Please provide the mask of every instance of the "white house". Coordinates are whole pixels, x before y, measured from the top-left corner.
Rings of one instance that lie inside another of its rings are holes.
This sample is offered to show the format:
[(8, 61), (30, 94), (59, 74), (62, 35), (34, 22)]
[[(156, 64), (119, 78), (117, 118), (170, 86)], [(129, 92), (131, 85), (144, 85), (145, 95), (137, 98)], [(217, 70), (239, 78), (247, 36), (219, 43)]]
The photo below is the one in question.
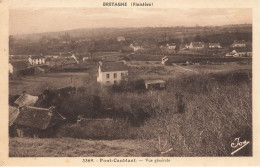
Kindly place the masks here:
[(169, 43), (171, 44), (167, 43), (167, 45), (168, 49), (173, 50), (176, 48), (176, 44), (174, 43)]
[(252, 51), (238, 50), (239, 49), (235, 50), (235, 48), (233, 51), (226, 54), (226, 57), (252, 57), (252, 53), (253, 55)]
[(32, 65), (38, 65), (45, 64), (45, 57), (41, 56), (30, 56), (28, 59), (28, 60), (31, 66)]
[(12, 74), (13, 74), (13, 66), (10, 62), (9, 64), (9, 73)]
[(139, 50), (142, 50), (144, 48), (142, 47), (137, 43), (132, 44), (132, 42), (129, 47), (133, 49), (134, 51), (135, 52)]
[(101, 83), (103, 85), (111, 85), (120, 83), (123, 79), (127, 79), (128, 74), (128, 70), (127, 66), (125, 62), (99, 62), (98, 73), (97, 82)]
[(83, 57), (82, 60), (83, 62), (89, 60), (89, 57)]
[(231, 46), (232, 48), (239, 47), (246, 47), (246, 44), (244, 40), (239, 40), (241, 41), (236, 40), (238, 41), (234, 41), (234, 42)]
[(120, 37), (117, 37), (117, 41), (120, 42), (126, 41), (124, 40), (126, 39), (122, 36), (118, 36)]
[(186, 45), (186, 48), (191, 49), (198, 50), (203, 49), (205, 45), (204, 42), (191, 42), (190, 45)]
[(219, 43), (209, 43), (209, 48), (222, 48)]

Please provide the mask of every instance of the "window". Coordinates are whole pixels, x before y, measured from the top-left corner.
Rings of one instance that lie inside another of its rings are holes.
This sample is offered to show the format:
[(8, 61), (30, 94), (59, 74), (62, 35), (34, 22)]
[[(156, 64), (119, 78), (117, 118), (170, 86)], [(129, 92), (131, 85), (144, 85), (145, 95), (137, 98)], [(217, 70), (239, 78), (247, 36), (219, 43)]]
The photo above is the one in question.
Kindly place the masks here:
[(110, 75), (108, 74), (106, 74), (106, 78), (109, 79)]
[(124, 77), (124, 73), (121, 73), (121, 77)]
[(114, 81), (114, 84), (117, 84), (117, 81)]
[(114, 73), (114, 78), (117, 78), (117, 73)]
[(111, 84), (111, 82), (109, 81), (107, 81), (106, 84)]

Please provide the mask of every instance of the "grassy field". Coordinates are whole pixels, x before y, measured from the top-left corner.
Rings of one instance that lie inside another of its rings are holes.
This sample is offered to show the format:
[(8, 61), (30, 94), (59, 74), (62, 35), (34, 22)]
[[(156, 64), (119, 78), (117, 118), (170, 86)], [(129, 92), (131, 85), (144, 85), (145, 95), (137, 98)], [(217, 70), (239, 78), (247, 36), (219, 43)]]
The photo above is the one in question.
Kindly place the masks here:
[(11, 138), (9, 144), (9, 156), (12, 157), (90, 157), (113, 156), (131, 157), (148, 156), (156, 156), (156, 150), (151, 146), (151, 142), (146, 140), (112, 140), (114, 141), (100, 140), (96, 141), (92, 140), (84, 140), (68, 138), (43, 139), (18, 138)]
[(157, 61), (130, 61), (128, 65), (130, 66), (130, 70), (129, 74), (131, 74), (135, 76), (136, 77), (144, 79), (163, 79), (167, 81), (168, 79), (172, 78), (177, 78), (185, 76), (189, 76), (193, 75), (204, 74), (217, 73), (230, 72), (236, 70), (251, 70), (252, 68), (251, 64), (241, 65), (240, 65), (236, 63), (228, 63), (220, 65), (192, 65), (182, 66), (178, 65), (168, 66), (164, 66)]
[(92, 78), (92, 75), (86, 72), (76, 72), (74, 73), (50, 73), (37, 75), (22, 77), (18, 78), (14, 80), (9, 80), (9, 93), (10, 95), (14, 95), (21, 94), (24, 90), (28, 93), (33, 95), (37, 95), (43, 91), (46, 87), (51, 88), (62, 88), (68, 86), (76, 86), (76, 87), (84, 85), (85, 83), (90, 81), (91, 80), (96, 80), (96, 73)]

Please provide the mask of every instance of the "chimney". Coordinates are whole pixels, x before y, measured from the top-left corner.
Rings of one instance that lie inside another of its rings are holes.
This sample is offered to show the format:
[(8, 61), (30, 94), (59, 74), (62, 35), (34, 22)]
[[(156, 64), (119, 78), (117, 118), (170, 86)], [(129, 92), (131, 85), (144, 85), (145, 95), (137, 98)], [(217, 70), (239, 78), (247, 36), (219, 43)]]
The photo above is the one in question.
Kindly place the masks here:
[(99, 65), (102, 66), (102, 62), (100, 61), (99, 60)]

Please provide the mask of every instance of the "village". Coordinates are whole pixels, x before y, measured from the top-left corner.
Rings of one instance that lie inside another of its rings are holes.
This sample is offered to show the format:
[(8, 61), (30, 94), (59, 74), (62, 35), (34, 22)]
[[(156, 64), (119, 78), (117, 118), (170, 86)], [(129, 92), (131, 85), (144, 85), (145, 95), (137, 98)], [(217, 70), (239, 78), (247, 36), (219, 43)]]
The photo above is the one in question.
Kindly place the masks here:
[[(136, 43), (128, 45), (132, 50), (132, 52), (123, 57), (117, 57), (119, 61), (107, 60), (103, 61), (102, 58), (107, 56), (105, 55), (99, 58), (102, 60), (98, 62), (94, 60), (92, 56), (80, 57), (74, 54), (67, 54), (67, 56), (53, 55), (47, 55), (29, 56), (27, 60), (10, 61), (9, 68), (10, 79), (15, 81), (15, 77), (31, 75), (36, 75), (60, 71), (83, 71), (89, 68), (94, 68), (97, 83), (103, 86), (114, 86), (114, 88), (127, 89), (125, 83), (128, 79), (129, 68), (137, 68), (133, 65), (133, 61), (127, 61), (123, 58), (142, 53), (144, 49), (140, 44)], [(159, 71), (155, 68), (164, 68), (165, 65), (170, 66), (178, 66), (178, 64), (182, 66), (208, 64), (224, 64), (236, 62), (239, 63), (243, 62), (250, 63), (252, 56), (252, 50), (249, 50), (244, 40), (239, 41), (235, 41), (230, 47), (225, 55), (226, 48), (222, 49), (221, 45), (217, 43), (191, 42), (190, 44), (186, 44), (184, 48), (179, 48), (177, 53), (177, 47), (175, 43), (167, 43), (165, 46), (161, 45), (160, 47), (163, 53), (168, 53), (168, 56), (161, 57), (165, 54), (162, 54), (158, 58), (162, 57), (160, 62), (151, 67), (147, 71)], [(47, 95), (43, 93), (36, 95), (31, 95), (25, 92), (29, 90), (23, 90), (23, 93), (16, 99), (12, 99), (14, 106), (10, 106), (10, 135), (22, 137), (28, 136), (35, 137), (41, 136), (47, 131), (51, 133), (53, 126), (65, 121), (65, 117), (61, 115), (55, 110), (55, 106), (49, 106), (49, 108), (35, 107)], [(157, 78), (139, 78), (140, 81), (138, 86), (144, 89), (144, 90), (161, 89), (165, 88), (167, 80), (163, 77), (157, 76)], [(57, 91), (63, 92), (63, 94), (71, 94), (71, 91), (76, 89), (75, 85), (71, 84), (70, 85), (66, 85), (62, 88), (58, 88)], [(124, 37), (117, 37), (118, 42), (125, 41)], [(176, 60), (176, 58), (183, 56), (182, 60)], [(207, 46), (207, 53), (203, 52)], [(208, 51), (211, 51), (213, 55), (209, 55)], [(58, 97), (62, 95), (61, 93), (58, 93)], [(41, 126), (39, 121), (43, 121)], [(219, 56), (214, 56), (215, 53)], [(78, 115), (81, 120), (81, 115)]]
[[(10, 139), (23, 138), (37, 139), (46, 138), (54, 139), (73, 138), (89, 140), (150, 139), (159, 136), (164, 136), (171, 132), (166, 127), (165, 122), (170, 121), (170, 115), (177, 120), (191, 113), (198, 95), (207, 96), (217, 95), (222, 92), (215, 92), (222, 87), (225, 92), (229, 92), (231, 86), (242, 83), (247, 85), (251, 83), (252, 57), (252, 40), (244, 38), (228, 38), (229, 43), (212, 39), (203, 41), (203, 37), (197, 35), (187, 40), (171, 38), (164, 34), (153, 43), (145, 42), (145, 36), (142, 40), (134, 39), (129, 39), (123, 35), (111, 37), (104, 39), (73, 38), (66, 34), (59, 41), (43, 37), (39, 40), (43, 48), (50, 48), (37, 54), (27, 46), (35, 46), (38, 42), (25, 42), (21, 39), (12, 40), (9, 61), (9, 133)], [(160, 125), (162, 129), (167, 129), (166, 133), (162, 131), (156, 132), (149, 127)], [(222, 105), (217, 96), (215, 100)], [(175, 127), (175, 122), (169, 124)]]

